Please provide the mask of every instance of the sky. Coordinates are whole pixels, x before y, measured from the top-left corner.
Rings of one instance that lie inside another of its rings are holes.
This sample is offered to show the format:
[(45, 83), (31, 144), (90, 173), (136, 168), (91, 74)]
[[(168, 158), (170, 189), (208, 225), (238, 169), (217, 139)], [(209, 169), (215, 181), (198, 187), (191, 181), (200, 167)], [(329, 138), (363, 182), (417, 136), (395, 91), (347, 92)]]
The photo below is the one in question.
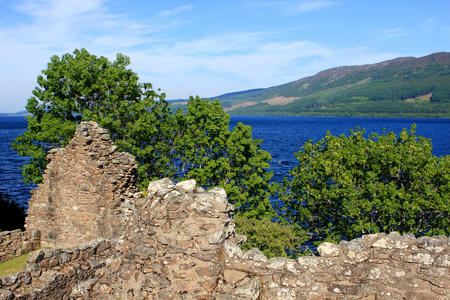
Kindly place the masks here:
[(231, 92), (275, 86), (313, 75), (328, 68), (349, 65), (370, 64), (405, 56), (419, 57), (438, 52), (450, 52), (450, 0), (382, 0), (372, 1), (350, 0), (282, 0), (276, 1), (248, 0), (194, 0), (188, 1), (116, 0), (0, 0), (0, 113), (11, 113), (22, 111), (37, 84), (36, 80), (53, 55), (59, 56), (83, 48), (98, 56), (104, 56), (113, 61), (119, 52), (131, 58), (130, 68), (138, 74), (141, 82), (148, 82), (166, 94), (166, 99), (186, 99), (190, 96), (209, 98)]

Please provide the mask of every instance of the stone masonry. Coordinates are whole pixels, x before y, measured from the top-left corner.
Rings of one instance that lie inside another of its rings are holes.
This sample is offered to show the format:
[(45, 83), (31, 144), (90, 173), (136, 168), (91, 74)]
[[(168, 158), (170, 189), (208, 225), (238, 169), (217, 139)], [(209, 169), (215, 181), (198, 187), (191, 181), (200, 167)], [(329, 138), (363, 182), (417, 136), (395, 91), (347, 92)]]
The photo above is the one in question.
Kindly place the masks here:
[(0, 263), (33, 251), (40, 247), (40, 231), (37, 230), (26, 232), (16, 229), (18, 230), (0, 232)]
[(44, 181), (32, 193), (26, 220), (26, 230), (40, 229), (41, 233), (41, 246), (46, 247), (64, 247), (78, 245), (100, 237), (109, 238), (117, 237), (123, 234), (122, 212), (119, 208), (123, 203), (127, 195), (136, 191), (134, 184), (136, 163), (134, 157), (126, 153), (118, 152), (107, 131), (94, 122), (83, 122), (77, 127), (75, 136), (65, 148), (51, 150), (47, 157), (50, 161), (44, 175)]
[[(119, 205), (102, 206), (104, 215), (117, 216), (116, 235), (83, 234), (80, 244), (73, 244), (78, 240), (67, 234), (68, 229), (60, 227), (57, 238), (66, 235), (72, 238), (70, 246), (56, 246), (52, 249), (40, 249), (29, 255), (24, 271), (0, 277), (0, 299), (221, 299), (225, 300), (306, 299), (450, 299), (450, 238), (444, 236), (416, 238), (411, 234), (401, 235), (397, 233), (368, 235), (348, 242), (344, 241), (339, 244), (323, 243), (318, 247), (319, 256), (307, 256), (296, 259), (276, 258), (267, 259), (257, 248), (243, 252), (238, 245), (246, 239), (235, 232), (232, 214), (234, 207), (228, 203), (225, 191), (219, 188), (206, 191), (196, 185), (194, 179), (174, 184), (168, 179), (151, 182), (146, 193), (135, 193), (131, 175), (127, 184), (119, 185), (120, 194), (113, 194), (112, 199), (120, 199)], [(55, 180), (53, 186), (45, 182), (33, 196), (35, 200), (32, 204), (45, 212), (45, 205), (74, 200), (70, 194), (51, 194), (59, 197), (50, 202), (42, 202), (34, 196), (50, 194), (46, 189), (60, 190), (59, 184), (68, 182)], [(34, 232), (21, 235), (26, 242), (31, 236), (38, 237), (37, 229), (43, 232), (42, 239), (50, 233), (45, 226), (55, 227), (51, 222), (38, 222), (32, 219)], [(90, 131), (101, 132), (96, 123), (82, 123), (79, 128), (88, 128), (85, 136), (94, 136)], [(52, 171), (64, 164), (62, 155), (48, 170), (46, 181), (52, 180)], [(100, 199), (104, 194), (99, 187), (89, 199)], [(104, 179), (116, 173), (102, 172)], [(56, 213), (51, 221), (60, 219)], [(84, 150), (85, 156), (94, 151)], [(99, 176), (96, 181), (107, 182)], [(76, 229), (78, 233), (83, 232), (83, 227)], [(59, 226), (70, 224), (59, 221)], [(109, 161), (101, 165), (111, 166)], [(118, 191), (110, 187), (107, 191)], [(86, 131), (78, 130), (76, 135)], [(108, 156), (111, 161), (116, 156)], [(15, 249), (21, 253), (26, 250)]]

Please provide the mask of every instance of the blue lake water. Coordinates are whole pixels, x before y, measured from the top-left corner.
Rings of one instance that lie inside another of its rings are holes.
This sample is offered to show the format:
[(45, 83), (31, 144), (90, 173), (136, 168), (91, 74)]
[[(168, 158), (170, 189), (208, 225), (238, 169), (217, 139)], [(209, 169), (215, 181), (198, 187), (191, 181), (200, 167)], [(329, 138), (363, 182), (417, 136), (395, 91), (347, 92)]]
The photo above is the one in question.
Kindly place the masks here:
[(325, 137), (327, 129), (333, 135), (338, 136), (342, 134), (349, 135), (349, 130), (354, 129), (358, 126), (366, 129), (367, 135), (372, 132), (381, 134), (384, 127), (387, 132), (393, 132), (398, 135), (404, 127), (409, 131), (413, 123), (417, 124), (416, 135), (432, 139), (433, 150), (433, 154), (439, 157), (450, 154), (450, 119), (397, 118), (355, 118), (333, 117), (313, 117), (243, 116), (231, 116), (230, 126), (234, 127), (239, 122), (252, 126), (253, 132), (253, 138), (259, 139), (263, 139), (261, 146), (263, 149), (271, 153), (272, 157), (271, 167), (274, 172), (274, 180), (279, 181), (298, 163), (293, 153), (299, 151), (301, 146), (310, 139), (315, 142)]
[[(252, 126), (254, 138), (263, 139), (261, 147), (272, 154), (271, 168), (274, 173), (274, 180), (279, 181), (298, 163), (293, 153), (298, 152), (303, 144), (310, 139), (314, 142), (324, 137), (328, 129), (332, 135), (349, 134), (349, 129), (354, 129), (358, 126), (366, 129), (367, 133), (373, 132), (382, 133), (383, 127), (388, 132), (392, 131), (397, 134), (404, 128), (409, 130), (414, 122), (417, 126), (416, 134), (433, 140), (433, 154), (440, 157), (450, 154), (450, 119), (395, 118), (345, 118), (323, 117), (305, 117), (231, 116), (230, 128), (234, 126), (239, 122)], [(11, 198), (26, 207), (30, 196), (30, 190), (36, 186), (23, 184), (20, 167), (27, 162), (26, 158), (20, 156), (11, 149), (10, 145), (14, 138), (26, 130), (27, 124), (24, 117), (12, 117), (0, 116), (0, 192), (9, 194)]]

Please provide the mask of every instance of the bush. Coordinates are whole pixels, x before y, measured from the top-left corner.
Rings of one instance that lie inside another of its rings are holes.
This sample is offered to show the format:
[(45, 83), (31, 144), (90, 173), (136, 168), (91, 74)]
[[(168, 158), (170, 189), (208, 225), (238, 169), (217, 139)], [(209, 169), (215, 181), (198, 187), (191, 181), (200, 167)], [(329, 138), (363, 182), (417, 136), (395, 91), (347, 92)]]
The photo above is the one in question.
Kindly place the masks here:
[(301, 151), (295, 154), (300, 164), (289, 173), (293, 177), (284, 179), (280, 198), (286, 206), (286, 212), (290, 220), (305, 229), (313, 242), (328, 241), (337, 242), (342, 239), (349, 240), (365, 234), (397, 231), (401, 233), (411, 232), (417, 236), (426, 235), (450, 235), (450, 225), (448, 221), (450, 210), (450, 156), (439, 158), (432, 155), (431, 141), (415, 135), (415, 124), (409, 132), (403, 129), (398, 138), (394, 133), (372, 134), (367, 138), (363, 137), (364, 131), (357, 128), (347, 137), (343, 135), (336, 137), (327, 133), (326, 137), (313, 145), (310, 141), (304, 144)]
[(253, 248), (257, 248), (269, 258), (274, 257), (294, 257), (297, 253), (302, 251), (298, 248), (304, 241), (296, 232), (296, 227), (280, 222), (272, 222), (271, 220), (264, 218), (262, 219), (248, 218), (241, 216), (236, 216), (235, 219), (236, 229), (238, 233), (247, 236), (247, 241), (240, 247), (244, 250), (249, 250)]

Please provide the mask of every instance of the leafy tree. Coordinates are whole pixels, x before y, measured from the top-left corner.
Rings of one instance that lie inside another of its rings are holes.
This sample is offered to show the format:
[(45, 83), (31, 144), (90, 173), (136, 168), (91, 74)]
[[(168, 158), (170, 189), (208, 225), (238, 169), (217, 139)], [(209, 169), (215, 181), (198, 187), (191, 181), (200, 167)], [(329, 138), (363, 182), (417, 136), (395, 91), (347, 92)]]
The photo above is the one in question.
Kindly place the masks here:
[(177, 180), (194, 178), (203, 188), (224, 187), (229, 197), (229, 201), (235, 205), (239, 214), (257, 219), (275, 217), (276, 213), (271, 206), (269, 198), (275, 192), (270, 182), (273, 173), (268, 171), (271, 158), (270, 154), (260, 148), (261, 140), (252, 139), (251, 127), (239, 124), (230, 133), (229, 126), (229, 115), (222, 110), (221, 102), (191, 97), (186, 114), (180, 110), (173, 116), (164, 94), (157, 94), (149, 83), (139, 83), (137, 74), (126, 67), (130, 64), (129, 58), (118, 53), (116, 60), (110, 63), (106, 57), (97, 57), (82, 49), (61, 57), (53, 56), (47, 67), (38, 78), (38, 84), (26, 107), (29, 113), (27, 131), (16, 138), (12, 145), (19, 154), (32, 157), (30, 162), (22, 167), (25, 181), (38, 183), (42, 181), (42, 174), (48, 162), (46, 158), (47, 152), (52, 148), (65, 146), (74, 135), (76, 126), (82, 121), (95, 121), (108, 130), (112, 139), (121, 151), (126, 151), (134, 155), (138, 163), (138, 179), (140, 187), (145, 187), (150, 180), (167, 177)]
[(290, 249), (295, 251), (299, 240), (291, 226), (269, 221), (278, 216), (270, 204), (270, 198), (275, 192), (274, 187), (269, 183), (274, 173), (269, 171), (271, 155), (260, 148), (261, 140), (252, 139), (252, 127), (239, 123), (230, 132), (229, 127), (230, 116), (223, 111), (220, 101), (190, 97), (185, 115), (180, 108), (176, 115), (178, 127), (177, 132), (176, 150), (179, 167), (178, 177), (185, 179), (195, 179), (199, 185), (205, 188), (220, 187), (224, 188), (227, 193), (229, 202), (235, 205), (236, 216), (235, 221), (237, 231), (247, 236), (248, 240), (243, 246), (244, 250), (257, 247), (269, 257), (280, 256), (287, 256), (286, 250)]
[(149, 83), (139, 83), (137, 74), (127, 67), (130, 63), (130, 58), (118, 53), (115, 62), (111, 62), (106, 58), (93, 56), (85, 49), (75, 50), (73, 54), (66, 54), (61, 57), (53, 56), (47, 67), (37, 79), (38, 85), (33, 92), (34, 96), (29, 99), (26, 108), (31, 115), (27, 117), (28, 127), (24, 134), (16, 138), (12, 146), (21, 155), (31, 157), (30, 162), (23, 166), (24, 181), (38, 183), (42, 181), (42, 174), (47, 163), (46, 154), (52, 148), (65, 146), (74, 135), (75, 129), (79, 122), (87, 120), (97, 122), (110, 131), (110, 136), (121, 151), (127, 151), (134, 155), (139, 163), (139, 179), (143, 187), (151, 179), (155, 179), (172, 173), (169, 162), (171, 158), (173, 130), (173, 117), (164, 98), (164, 94), (158, 95)]
[(165, 94), (158, 95), (149, 83), (139, 83), (137, 74), (126, 67), (130, 64), (130, 59), (122, 54), (117, 54), (117, 59), (111, 63), (107, 58), (91, 55), (85, 48), (60, 57), (54, 55), (46, 68), (38, 78), (38, 84), (26, 107), (31, 114), (28, 118), (28, 129), (22, 136), (18, 136), (13, 143), (13, 148), (22, 155), (31, 157), (30, 162), (23, 167), (25, 181), (39, 183), (47, 163), (46, 154), (52, 148), (65, 146), (73, 136), (77, 125), (84, 120), (95, 121), (109, 130), (111, 138), (121, 151), (127, 151), (135, 156), (139, 164), (139, 172), (138, 176), (141, 186), (146, 186), (150, 180), (166, 177), (174, 179), (195, 178), (203, 188), (222, 186), (227, 190), (240, 212), (259, 209), (257, 213), (252, 211), (253, 216), (259, 216), (269, 211), (273, 215), (268, 197), (272, 194), (269, 183), (272, 173), (268, 172), (270, 154), (260, 149), (260, 142), (251, 138), (251, 127), (240, 124), (230, 133), (229, 128), (229, 115), (223, 111), (220, 102), (191, 97), (186, 115), (180, 111), (173, 115), (165, 99)]
[(352, 239), (359, 236), (372, 233), (398, 231), (402, 233), (409, 232), (419, 235), (448, 235), (450, 231), (449, 215), (450, 211), (450, 156), (438, 158), (432, 155), (431, 141), (415, 135), (415, 124), (410, 132), (403, 130), (398, 137), (393, 133), (373, 134), (364, 139), (364, 131), (357, 128), (347, 137), (343, 135), (336, 137), (327, 133), (326, 137), (314, 144), (308, 141), (296, 155), (299, 163), (290, 173), (291, 178), (285, 178), (283, 184), (284, 191), (279, 195), (286, 206), (287, 215), (296, 223), (306, 230), (312, 241), (338, 241), (342, 239)]
[(277, 216), (271, 206), (269, 198), (274, 193), (274, 189), (269, 182), (274, 173), (268, 171), (271, 155), (260, 148), (261, 140), (252, 139), (251, 127), (239, 123), (230, 133), (229, 126), (230, 115), (224, 112), (219, 100), (210, 101), (206, 99), (197, 98), (190, 97), (185, 116), (180, 109), (176, 115), (178, 126), (178, 134), (180, 138), (176, 143), (177, 157), (180, 163), (180, 177), (187, 179), (196, 179), (199, 185), (205, 188), (216, 187), (223, 187), (227, 193), (230, 201), (236, 206), (236, 212), (257, 218)]

